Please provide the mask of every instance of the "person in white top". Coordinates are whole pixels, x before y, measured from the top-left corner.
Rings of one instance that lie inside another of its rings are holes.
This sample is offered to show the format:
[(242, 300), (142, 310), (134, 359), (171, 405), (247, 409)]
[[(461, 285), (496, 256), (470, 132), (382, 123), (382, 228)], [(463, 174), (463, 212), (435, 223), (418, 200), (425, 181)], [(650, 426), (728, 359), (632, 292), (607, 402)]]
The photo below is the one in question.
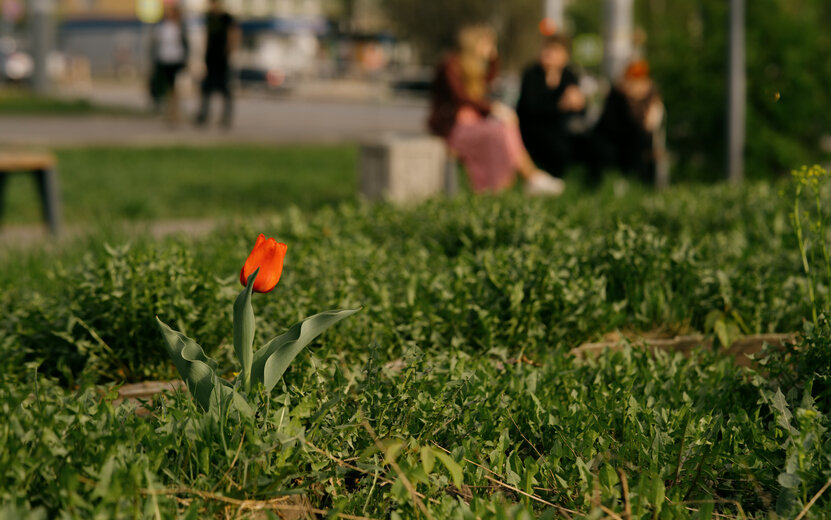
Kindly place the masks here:
[(166, 4), (163, 18), (154, 28), (152, 42), (153, 72), (151, 79), (151, 94), (157, 109), (161, 110), (162, 104), (166, 102), (166, 118), (169, 124), (176, 124), (179, 119), (178, 97), (176, 89), (176, 79), (180, 72), (186, 68), (189, 52), (189, 48), (187, 36), (180, 9), (176, 4)]

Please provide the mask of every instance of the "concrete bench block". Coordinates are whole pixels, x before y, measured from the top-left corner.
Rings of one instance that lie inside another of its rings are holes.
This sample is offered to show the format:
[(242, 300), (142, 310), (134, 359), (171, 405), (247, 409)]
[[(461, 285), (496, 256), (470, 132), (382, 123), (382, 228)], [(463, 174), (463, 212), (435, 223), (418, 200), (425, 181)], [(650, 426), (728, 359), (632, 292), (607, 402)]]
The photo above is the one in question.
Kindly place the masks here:
[(397, 136), (385, 136), (361, 146), (359, 161), (359, 193), (370, 200), (384, 200), (396, 203), (414, 203), (442, 193), (447, 189), (447, 154), (444, 140), (431, 136)]

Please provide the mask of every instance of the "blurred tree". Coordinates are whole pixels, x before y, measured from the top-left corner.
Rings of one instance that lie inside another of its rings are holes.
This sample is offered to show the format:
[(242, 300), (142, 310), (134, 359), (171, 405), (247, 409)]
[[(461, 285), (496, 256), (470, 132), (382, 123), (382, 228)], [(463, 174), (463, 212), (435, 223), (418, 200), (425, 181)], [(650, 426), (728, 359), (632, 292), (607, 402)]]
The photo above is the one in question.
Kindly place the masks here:
[(496, 28), (500, 36), (499, 46), (504, 65), (513, 68), (520, 68), (534, 57), (539, 40), (538, 26), (543, 14), (543, 2), (539, 0), (465, 0), (426, 2), (422, 0), (383, 0), (383, 5), (388, 17), (400, 35), (412, 41), (420, 52), (423, 63), (434, 63), (442, 52), (455, 47), (456, 30), (465, 23), (488, 22)]
[[(827, 29), (831, 16), (831, 4), (825, 0), (765, 0), (747, 2), (747, 118), (746, 177), (757, 178), (782, 174), (799, 165), (821, 160), (818, 143), (823, 132), (831, 132), (831, 34)], [(653, 74), (662, 90), (668, 110), (668, 144), (678, 159), (674, 175), (689, 179), (710, 180), (725, 178), (727, 34), (728, 3), (723, 0), (702, 0), (694, 3), (663, 0), (639, 0), (636, 5), (638, 22), (647, 32), (646, 54), (652, 66)]]
[[(747, 104), (746, 176), (751, 179), (787, 173), (792, 167), (825, 159), (818, 148), (822, 132), (831, 134), (831, 11), (829, 0), (755, 0), (747, 2)], [(713, 180), (725, 178), (728, 1), (722, 0), (636, 0), (636, 25), (644, 29), (648, 38), (643, 48), (668, 109), (668, 145), (676, 160), (673, 171), (674, 179)], [(442, 51), (454, 47), (456, 30), (462, 23), (484, 21), (493, 24), (500, 32), (500, 49), (505, 67), (518, 69), (534, 58), (539, 40), (538, 23), (542, 16), (543, 0), (457, 0), (434, 2), (419, 0), (380, 0), (386, 13), (400, 35), (412, 41), (420, 51), (423, 63), (434, 63)], [(603, 0), (580, 0), (568, 2), (567, 24), (573, 34), (602, 33)]]

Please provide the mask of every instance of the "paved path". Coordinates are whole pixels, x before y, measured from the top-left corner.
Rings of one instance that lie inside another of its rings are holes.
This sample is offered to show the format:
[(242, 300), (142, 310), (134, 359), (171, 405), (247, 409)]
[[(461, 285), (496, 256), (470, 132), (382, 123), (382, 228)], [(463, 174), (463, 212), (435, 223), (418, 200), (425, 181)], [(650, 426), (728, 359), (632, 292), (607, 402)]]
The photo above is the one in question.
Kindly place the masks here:
[[(404, 133), (420, 133), (424, 131), (427, 106), (425, 101), (405, 99), (353, 100), (329, 101), (248, 94), (237, 99), (235, 125), (228, 132), (213, 126), (202, 129), (184, 123), (175, 129), (168, 128), (160, 119), (149, 117), (101, 116), (0, 116), (0, 144), (27, 146), (64, 146), (98, 144), (189, 144), (193, 145), (223, 143), (330, 143), (359, 142), (387, 132)], [(119, 89), (100, 89), (92, 101), (136, 108), (146, 105), (144, 94), (137, 86)], [(184, 102), (185, 113), (192, 114), (197, 101), (191, 97)], [(214, 115), (219, 116), (220, 98), (215, 98)]]
[[(54, 248), (67, 244), (71, 244), (97, 231), (98, 227), (94, 222), (85, 224), (71, 224), (63, 228), (60, 236), (56, 237), (49, 234), (45, 225), (39, 224), (8, 225), (0, 226), (0, 253), (25, 250), (32, 247), (43, 246)], [(190, 237), (205, 235), (224, 225), (234, 221), (230, 218), (222, 219), (185, 219), (133, 222), (109, 223), (123, 241), (131, 237), (148, 236), (159, 238), (171, 235), (184, 234)], [(266, 225), (267, 219), (254, 217), (245, 221), (249, 223), (258, 223), (262, 221), (262, 225)]]

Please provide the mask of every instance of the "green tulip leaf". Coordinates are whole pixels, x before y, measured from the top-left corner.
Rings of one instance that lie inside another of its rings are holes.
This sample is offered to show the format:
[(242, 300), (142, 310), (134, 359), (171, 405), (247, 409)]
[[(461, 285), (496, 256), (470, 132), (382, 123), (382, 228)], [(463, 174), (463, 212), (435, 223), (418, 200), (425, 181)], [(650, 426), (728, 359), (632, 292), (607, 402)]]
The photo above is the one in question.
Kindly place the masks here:
[(208, 357), (201, 348), (194, 340), (179, 332), (172, 329), (157, 317), (157, 321), (165, 339), (165, 346), (183, 380), (185, 381), (190, 392), (202, 408), (206, 411), (210, 409), (211, 401), (211, 396), (217, 381), (219, 382), (221, 395), (231, 391), (230, 383), (219, 377), (215, 373), (217, 365), (215, 361)]
[(361, 309), (352, 309), (348, 310), (330, 310), (307, 318), (291, 327), (286, 333), (273, 339), (254, 353), (252, 374), (254, 382), (263, 382), (266, 392), (270, 392), (281, 379), (290, 364), (300, 351), (324, 331), (339, 321), (355, 313)]
[(254, 283), (259, 271), (258, 267), (247, 279), (247, 284), (237, 298), (234, 304), (233, 335), (233, 342), (236, 355), (241, 365), (240, 375), (246, 392), (250, 389), (252, 360), (253, 360), (253, 343), (255, 328), (255, 321), (253, 309), (251, 303), (251, 297)]

